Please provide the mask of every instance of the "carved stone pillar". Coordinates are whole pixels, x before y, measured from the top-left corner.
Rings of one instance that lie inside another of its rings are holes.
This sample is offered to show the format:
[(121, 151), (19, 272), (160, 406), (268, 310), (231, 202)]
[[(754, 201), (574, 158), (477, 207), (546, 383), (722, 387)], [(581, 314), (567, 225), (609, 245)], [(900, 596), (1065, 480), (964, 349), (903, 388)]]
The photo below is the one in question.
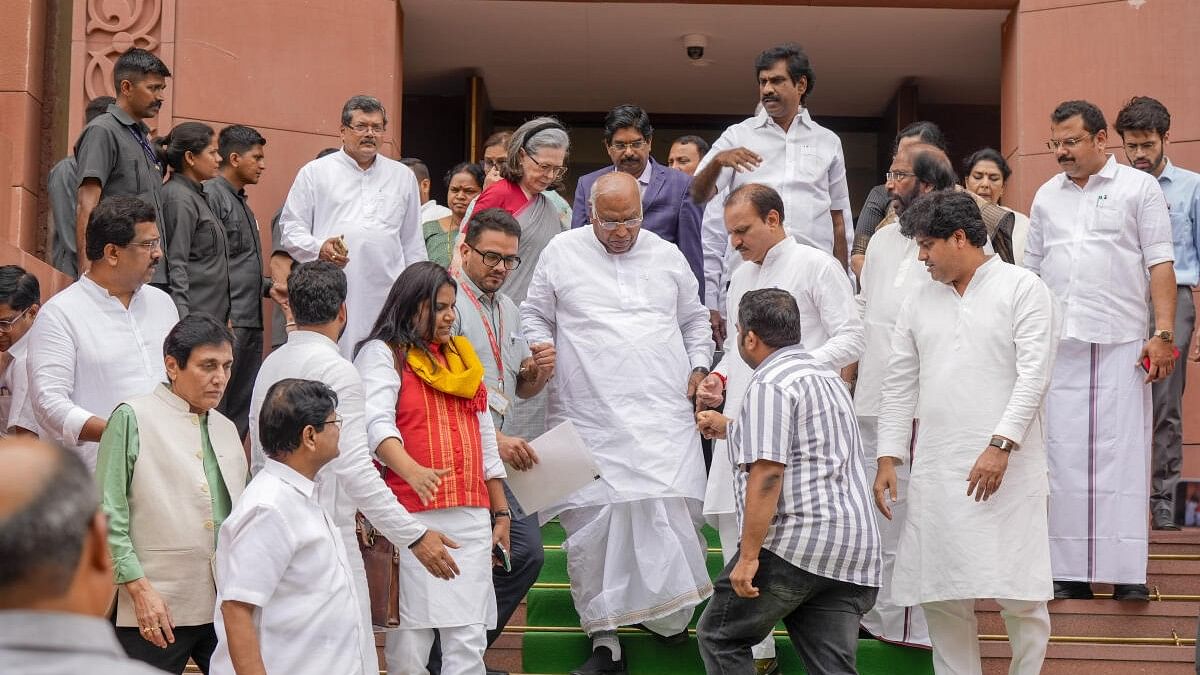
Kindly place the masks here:
[[(87, 101), (102, 95), (114, 95), (113, 66), (120, 54), (134, 46), (154, 52), (169, 68), (173, 68), (174, 52), (175, 0), (75, 0), (72, 36), (72, 68), (69, 133), (73, 143), (83, 125), (83, 111)], [(169, 129), (172, 121), (172, 93), (169, 79), (166, 100), (157, 117), (146, 122), (154, 129)]]

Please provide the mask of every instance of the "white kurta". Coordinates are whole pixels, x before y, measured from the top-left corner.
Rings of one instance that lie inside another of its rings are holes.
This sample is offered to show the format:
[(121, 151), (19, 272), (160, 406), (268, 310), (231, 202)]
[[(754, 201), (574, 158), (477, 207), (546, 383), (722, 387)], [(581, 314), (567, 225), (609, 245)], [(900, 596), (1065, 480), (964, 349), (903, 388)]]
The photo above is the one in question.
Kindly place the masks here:
[[(880, 389), (891, 355), (891, 337), (903, 303), (915, 288), (933, 283), (919, 260), (916, 242), (901, 235), (895, 214), (891, 214), (878, 226), (869, 243), (857, 297), (863, 317), (867, 347), (860, 362), (855, 390), (855, 403), (866, 460), (867, 479), (873, 485), (877, 472), (876, 450)], [(862, 626), (877, 638), (899, 643), (929, 646), (928, 628), (921, 607), (904, 607), (891, 601), (890, 586), (900, 537), (907, 519), (909, 467), (907, 463), (895, 467), (901, 499), (892, 506), (893, 517), (890, 521), (877, 513), (876, 520), (880, 531), (884, 573), (882, 585), (875, 604), (863, 617)]]
[[(801, 346), (816, 360), (838, 369), (855, 362), (863, 352), (864, 334), (850, 284), (845, 272), (830, 254), (786, 237), (767, 252), (761, 264), (744, 263), (733, 274), (728, 292), (727, 315), (731, 329), (727, 334), (724, 348), (726, 356), (714, 370), (727, 378), (723, 414), (735, 420), (740, 412), (742, 398), (753, 371), (738, 355), (736, 323), (738, 308), (743, 295), (751, 290), (777, 288), (788, 291), (796, 299), (801, 319)], [(716, 441), (714, 448), (705, 497), (704, 515), (731, 514), (735, 512), (733, 489), (734, 467), (730, 464), (725, 441)]]
[(317, 260), (322, 244), (329, 238), (343, 235), (350, 259), (345, 269), (348, 282), (347, 308), (348, 322), (339, 344), (342, 354), (351, 359), (354, 345), (367, 335), (377, 318), (393, 282), (409, 264), (427, 259), (420, 219), (419, 189), (413, 172), (401, 163), (380, 155), (365, 171), (343, 150), (310, 162), (301, 168), (289, 192), (279, 219), (281, 247), (299, 263)]
[(545, 249), (521, 307), (522, 323), (528, 342), (554, 342), (558, 362), (548, 395), (547, 427), (571, 419), (597, 461), (602, 477), (540, 513), (542, 523), (558, 514), (568, 535), (565, 544), (574, 604), (588, 634), (634, 623), (659, 621), (657, 629), (673, 633), (685, 627), (694, 607), (711, 594), (703, 541), (697, 530), (705, 481), (704, 464), (686, 386), (693, 367), (709, 365), (713, 349), (706, 309), (699, 303), (697, 282), (680, 250), (650, 232), (642, 231), (630, 252), (609, 255), (590, 228), (578, 228), (555, 237)]
[(710, 366), (713, 348), (707, 312), (698, 300), (698, 284), (679, 249), (644, 229), (629, 253), (609, 255), (589, 228), (577, 228), (553, 238), (544, 251), (521, 309), (522, 326), (528, 343), (549, 342), (556, 346), (557, 364), (549, 388), (547, 428), (571, 419), (597, 461), (603, 477), (540, 513), (544, 523), (563, 509), (670, 496), (702, 499), (705, 473), (691, 401), (686, 398), (686, 387), (692, 368)]
[(143, 285), (133, 295), (127, 307), (86, 275), (44, 303), (24, 342), (29, 342), (26, 364), (34, 415), (43, 439), (59, 443), (78, 452), (90, 469), (94, 471), (98, 443), (79, 439), (85, 425), (92, 416), (106, 420), (120, 402), (152, 392), (166, 378), (162, 347), (166, 336), (179, 319), (177, 310), (169, 295), (151, 285)]
[[(910, 419), (920, 417), (908, 494), (908, 518), (899, 544), (891, 586), (891, 598), (900, 605), (970, 598), (1001, 598), (1036, 601), (1052, 598), (1047, 520), (1048, 475), (1040, 412), (1050, 377), (1056, 342), (1051, 291), (1035, 276), (993, 256), (978, 268), (962, 297), (950, 285), (935, 283), (919, 287), (904, 304), (893, 338), (893, 355), (883, 385), (879, 427), (879, 455), (907, 459)], [(966, 494), (967, 476), (993, 434), (1019, 441), (1021, 447), (1012, 453), (1001, 487), (986, 503)]]

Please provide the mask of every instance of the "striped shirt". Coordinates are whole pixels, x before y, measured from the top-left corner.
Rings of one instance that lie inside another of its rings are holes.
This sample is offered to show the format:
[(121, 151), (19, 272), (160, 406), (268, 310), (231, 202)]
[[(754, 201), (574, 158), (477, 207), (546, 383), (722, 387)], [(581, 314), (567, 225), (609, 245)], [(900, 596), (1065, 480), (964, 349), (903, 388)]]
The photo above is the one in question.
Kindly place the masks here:
[(756, 368), (745, 395), (739, 417), (731, 423), (728, 432), (731, 463), (740, 468), (735, 471), (739, 528), (744, 517), (749, 465), (761, 459), (786, 465), (777, 510), (767, 532), (763, 547), (799, 568), (822, 577), (877, 588), (881, 582), (881, 551), (870, 491), (865, 478), (861, 442), (851, 395), (837, 373), (820, 364), (798, 346), (777, 350)]

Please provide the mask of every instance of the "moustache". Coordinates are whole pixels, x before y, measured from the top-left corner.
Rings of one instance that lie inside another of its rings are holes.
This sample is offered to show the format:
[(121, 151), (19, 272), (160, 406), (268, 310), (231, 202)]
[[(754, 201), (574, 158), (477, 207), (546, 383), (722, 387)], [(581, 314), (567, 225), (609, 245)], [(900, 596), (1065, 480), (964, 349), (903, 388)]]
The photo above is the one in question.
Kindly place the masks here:
[(764, 96), (760, 99), (763, 103), (772, 102), (778, 102), (778, 97), (774, 95), (767, 95), (769, 96)]

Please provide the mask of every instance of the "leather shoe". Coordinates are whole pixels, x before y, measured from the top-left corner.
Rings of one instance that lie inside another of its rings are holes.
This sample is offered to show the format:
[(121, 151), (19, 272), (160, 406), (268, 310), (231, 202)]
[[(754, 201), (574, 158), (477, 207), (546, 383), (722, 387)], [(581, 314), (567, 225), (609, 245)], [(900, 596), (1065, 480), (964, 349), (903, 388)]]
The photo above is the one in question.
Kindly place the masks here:
[(626, 663), (624, 657), (618, 660), (613, 660), (611, 650), (607, 647), (599, 647), (594, 650), (588, 660), (578, 668), (571, 671), (570, 675), (628, 675)]
[(659, 642), (663, 644), (674, 646), (683, 644), (687, 642), (689, 638), (689, 633), (686, 628), (681, 632), (671, 635), (662, 635), (652, 630), (640, 622), (631, 627), (641, 630), (650, 634)]
[(1173, 513), (1169, 510), (1155, 510), (1152, 522), (1152, 529), (1163, 531), (1178, 531), (1181, 529), (1174, 521)]
[(1074, 581), (1056, 581), (1054, 583), (1054, 599), (1093, 599), (1094, 597), (1090, 584), (1086, 582)]
[(1113, 599), (1121, 601), (1149, 601), (1149, 588), (1144, 584), (1114, 584)]

